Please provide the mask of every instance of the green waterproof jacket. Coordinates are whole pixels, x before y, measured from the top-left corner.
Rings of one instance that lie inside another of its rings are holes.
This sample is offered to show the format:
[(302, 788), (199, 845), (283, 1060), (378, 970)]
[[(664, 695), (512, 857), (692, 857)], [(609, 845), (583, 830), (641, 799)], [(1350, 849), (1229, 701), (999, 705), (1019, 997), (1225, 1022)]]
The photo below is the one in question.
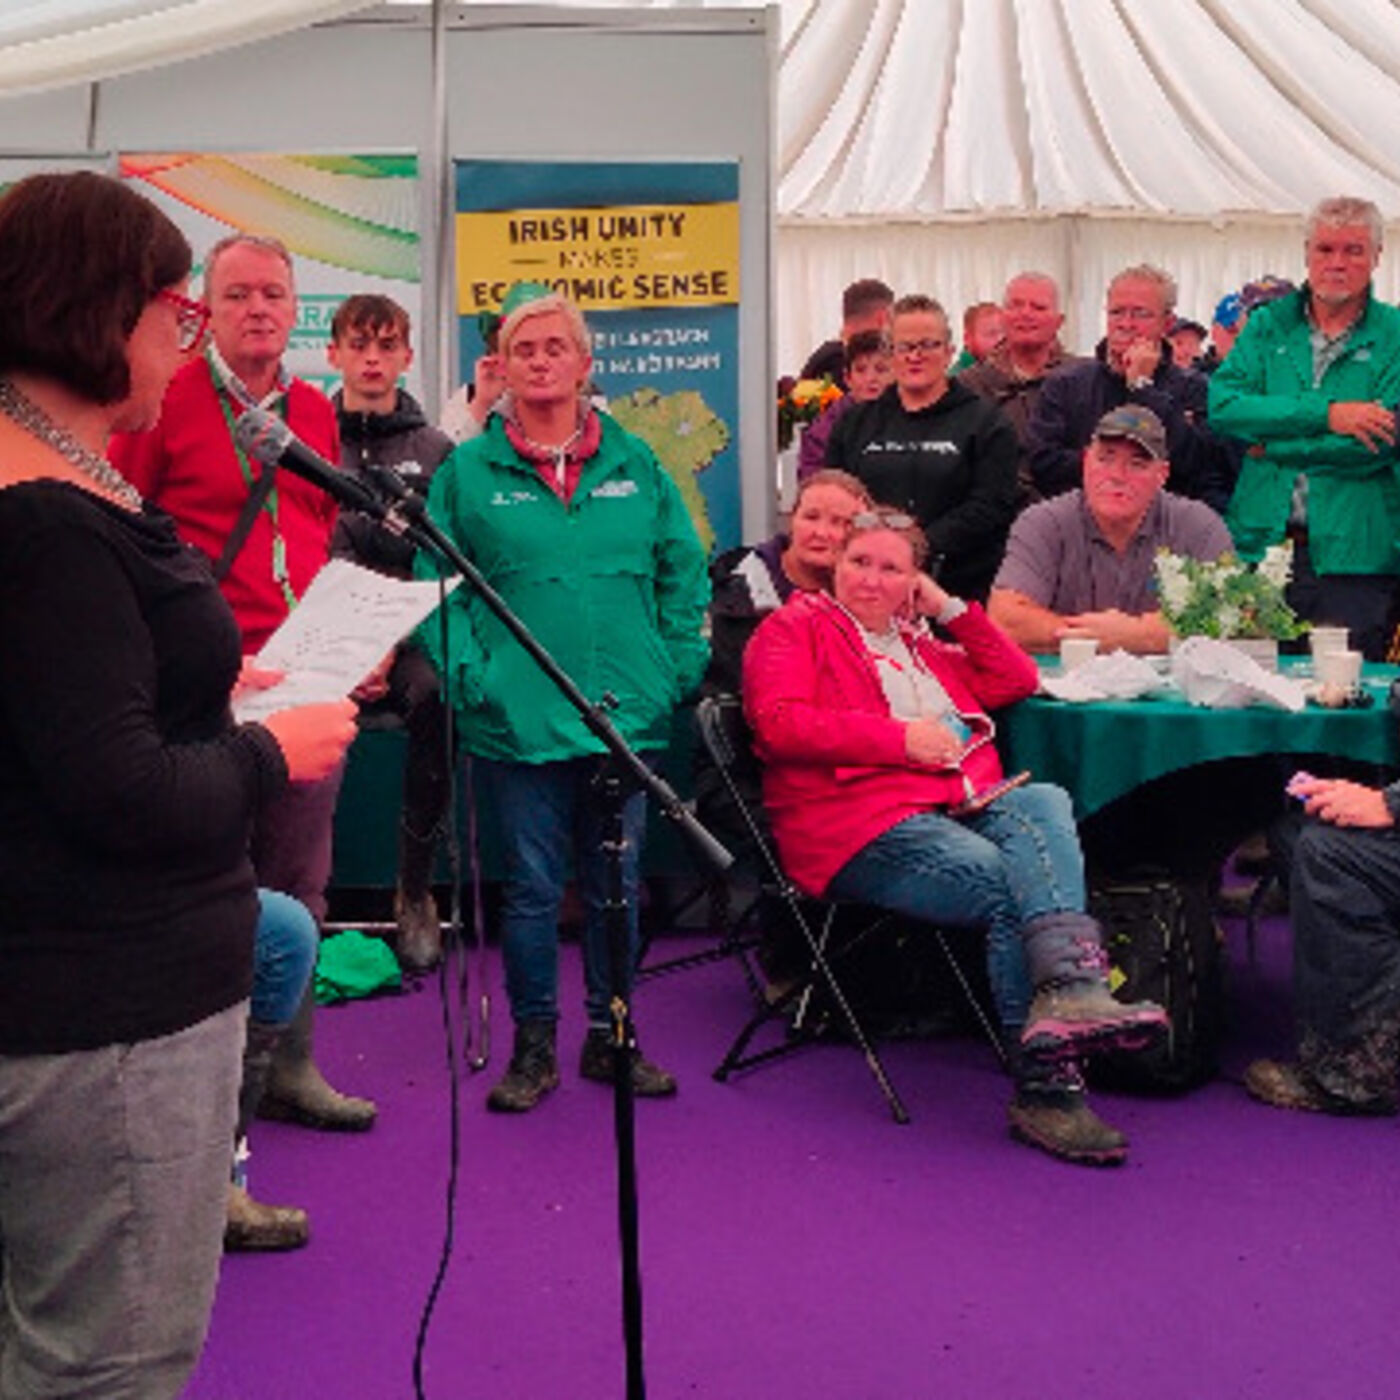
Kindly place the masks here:
[[(432, 477), (428, 511), (590, 700), (612, 693), (618, 702), (610, 717), (625, 739), (642, 749), (667, 745), (672, 710), (701, 680), (709, 655), (702, 628), (709, 592), (705, 557), (679, 491), (646, 444), (603, 413), (600, 451), (586, 462), (572, 500), (566, 505), (509, 443), (501, 419), (494, 414), (484, 435), (462, 444)], [(540, 763), (600, 752), (603, 746), (585, 728), (570, 705), (467, 583), (462, 583), (447, 602), (448, 642), (444, 658), (439, 614), (429, 617), (417, 634), (447, 682), (469, 752), (489, 759)], [(419, 554), (418, 575), (435, 577), (433, 561)]]
[(1400, 574), (1400, 487), (1396, 449), (1384, 445), (1374, 453), (1356, 438), (1328, 431), (1328, 409), (1333, 402), (1375, 401), (1393, 409), (1400, 400), (1400, 310), (1371, 298), (1344, 351), (1313, 388), (1311, 326), (1306, 313), (1307, 288), (1253, 312), (1234, 347), (1210, 380), (1209, 422), (1213, 431), (1262, 446), (1262, 454), (1247, 453), (1226, 518), (1241, 558), (1257, 560), (1268, 546), (1283, 540), (1294, 481), (1299, 472), (1307, 472), (1309, 546), (1314, 568), (1321, 574)]

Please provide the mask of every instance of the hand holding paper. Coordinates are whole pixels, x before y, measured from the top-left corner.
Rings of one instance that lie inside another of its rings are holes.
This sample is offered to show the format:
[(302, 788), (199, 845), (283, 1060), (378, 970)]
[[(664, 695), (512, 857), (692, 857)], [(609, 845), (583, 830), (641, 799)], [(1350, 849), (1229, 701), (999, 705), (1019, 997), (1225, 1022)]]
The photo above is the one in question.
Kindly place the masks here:
[[(285, 673), (278, 684), (241, 693), (234, 699), (234, 716), (241, 722), (259, 720), (276, 711), (343, 699), (373, 673), (393, 647), (431, 613), (439, 601), (439, 584), (436, 580), (405, 581), (381, 575), (345, 560), (332, 560), (319, 572), (295, 610), (255, 657), (256, 667)], [(449, 593), (461, 581), (453, 578), (445, 583)]]

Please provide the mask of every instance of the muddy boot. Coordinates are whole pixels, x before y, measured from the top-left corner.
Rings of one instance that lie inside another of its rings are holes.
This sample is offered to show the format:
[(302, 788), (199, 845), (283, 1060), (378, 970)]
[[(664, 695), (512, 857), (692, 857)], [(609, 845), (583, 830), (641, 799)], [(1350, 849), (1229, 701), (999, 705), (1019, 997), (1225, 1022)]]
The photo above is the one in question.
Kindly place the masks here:
[(400, 884), (395, 893), (393, 909), (397, 932), (395, 951), (401, 965), (407, 972), (426, 972), (438, 964), (442, 956), (441, 928), (438, 910), (431, 891), (414, 897)]
[(1397, 1063), (1400, 1059), (1400, 1027), (1390, 1018), (1345, 1045), (1333, 1045), (1309, 1029), (1302, 1034), (1297, 1063), (1258, 1060), (1250, 1064), (1243, 1075), (1246, 1090), (1255, 1100), (1275, 1107), (1343, 1116), (1395, 1116), (1397, 1111)]
[(303, 1248), (309, 1241), (309, 1220), (306, 1212), (298, 1208), (265, 1205), (252, 1199), (245, 1188), (231, 1181), (229, 1185), (223, 1248), (225, 1252), (277, 1252)]
[(441, 926), (438, 912), (431, 890), (431, 875), (437, 847), (437, 827), (426, 838), (414, 832), (407, 822), (401, 822), (399, 848), (399, 877), (393, 906), (397, 935), (395, 950), (401, 964), (409, 972), (424, 972), (437, 965), (442, 956)]
[(524, 1021), (516, 1026), (513, 1053), (507, 1072), (488, 1094), (487, 1105), (492, 1111), (523, 1113), (532, 1109), (560, 1083), (556, 1052), (556, 1024), (552, 1021)]
[[(613, 1037), (609, 1030), (590, 1026), (587, 1032), (580, 1057), (580, 1074), (582, 1078), (611, 1085), (614, 1079), (613, 1060)], [(677, 1093), (677, 1082), (674, 1076), (643, 1056), (638, 1048), (631, 1051), (631, 1074), (632, 1090), (635, 1097), (646, 1098), (670, 1097)]]
[(1119, 1165), (1127, 1158), (1127, 1137), (1098, 1117), (1088, 1103), (1085, 1083), (1074, 1064), (1046, 1064), (1029, 1059), (1012, 1046), (1009, 1052), (1016, 1089), (1008, 1110), (1008, 1127), (1011, 1138), (1037, 1148), (1058, 1159), (1075, 1164), (1100, 1166)]
[(280, 1121), (291, 1121), (315, 1128), (336, 1131), (363, 1131), (371, 1127), (378, 1112), (373, 1101), (340, 1093), (327, 1082), (312, 1058), (312, 1020), (314, 1004), (313, 988), (309, 986), (275, 1053), (266, 1090), (257, 1111), (259, 1117)]
[(283, 1027), (250, 1020), (247, 1031), (239, 1096), (233, 1179), (228, 1190), (224, 1247), (226, 1252), (281, 1251), (303, 1247), (309, 1241), (309, 1222), (306, 1212), (298, 1208), (266, 1205), (253, 1200), (245, 1186), (246, 1134), (264, 1092), (276, 1047), (283, 1033)]
[(1067, 1060), (1113, 1049), (1142, 1050), (1162, 1038), (1170, 1028), (1166, 1012), (1153, 1002), (1120, 1003), (1107, 987), (1107, 961), (1096, 922), (1086, 914), (1066, 910), (1031, 920), (1022, 931), (1028, 966), (1036, 991), (1020, 1041), (1027, 1055), (1043, 1060)]

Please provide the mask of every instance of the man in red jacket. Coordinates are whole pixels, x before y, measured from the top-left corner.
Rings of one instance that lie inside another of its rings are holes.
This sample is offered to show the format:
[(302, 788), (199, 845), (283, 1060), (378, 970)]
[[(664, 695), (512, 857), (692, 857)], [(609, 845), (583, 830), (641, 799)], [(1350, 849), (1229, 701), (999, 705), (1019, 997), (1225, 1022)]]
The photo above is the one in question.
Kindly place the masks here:
[[(295, 435), (331, 462), (340, 458), (335, 413), (329, 401), (314, 387), (289, 375), (281, 361), (297, 316), (292, 263), (288, 250), (276, 240), (239, 234), (216, 243), (205, 261), (204, 284), (211, 311), (211, 342), (205, 355), (178, 372), (165, 395), (160, 423), (150, 432), (113, 441), (110, 458), (144, 496), (174, 517), (182, 537), (208, 554), (242, 631), (244, 655), (254, 655), (285, 618), (328, 557), (336, 510), (329, 496), (300, 478), (280, 473), (263, 493), (260, 468), (233, 441), (233, 424), (248, 406), (279, 412)], [(331, 865), (332, 822), (343, 768), (320, 782), (294, 785), (258, 814), (252, 853), (260, 884), (295, 896), (323, 920)], [(311, 1055), (312, 998), (310, 991), (279, 1047), (261, 1112), (323, 1128), (364, 1129), (374, 1121), (375, 1104), (338, 1093), (324, 1080)]]

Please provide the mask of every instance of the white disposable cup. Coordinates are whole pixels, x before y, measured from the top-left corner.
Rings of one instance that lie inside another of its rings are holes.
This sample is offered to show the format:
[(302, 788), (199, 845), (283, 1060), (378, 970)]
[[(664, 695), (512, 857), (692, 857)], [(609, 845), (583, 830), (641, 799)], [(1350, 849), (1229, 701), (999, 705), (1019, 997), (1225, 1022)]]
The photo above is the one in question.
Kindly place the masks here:
[(1349, 694), (1355, 692), (1359, 685), (1363, 655), (1358, 651), (1342, 649), (1319, 652), (1314, 663), (1316, 678), (1322, 685), (1336, 687)]
[(1097, 654), (1098, 642), (1095, 638), (1067, 637), (1060, 640), (1060, 659), (1062, 672), (1068, 673), (1090, 660)]
[(1309, 636), (1310, 649), (1314, 662), (1323, 653), (1349, 650), (1349, 630), (1344, 626), (1315, 626), (1310, 629)]

